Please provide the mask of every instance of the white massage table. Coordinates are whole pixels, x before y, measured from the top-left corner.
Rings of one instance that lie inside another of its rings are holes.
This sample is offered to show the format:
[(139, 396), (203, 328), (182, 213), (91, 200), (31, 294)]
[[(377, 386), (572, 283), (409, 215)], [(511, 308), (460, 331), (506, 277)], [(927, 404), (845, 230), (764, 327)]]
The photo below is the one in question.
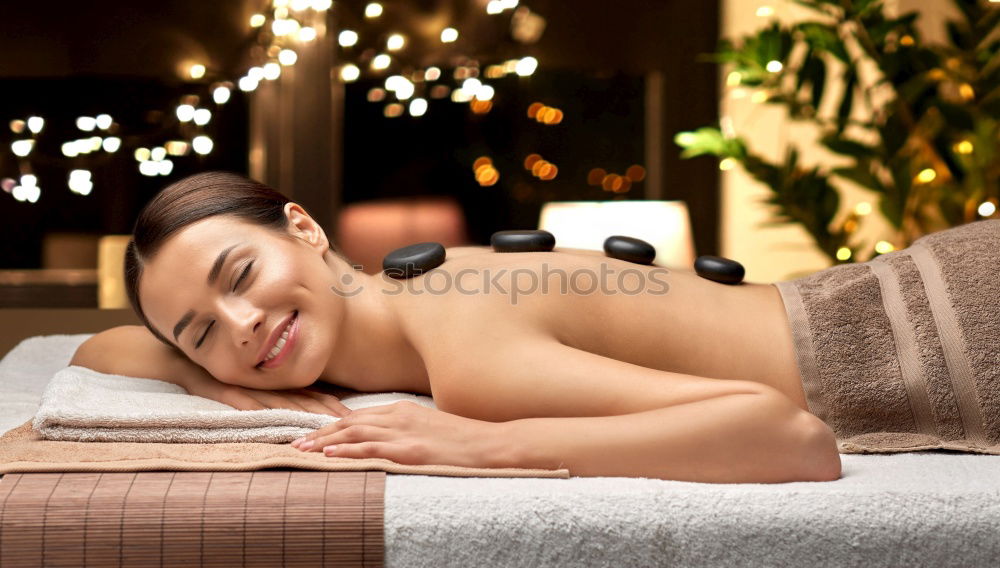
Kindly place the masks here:
[[(720, 485), (633, 478), (577, 478), (565, 479), (469, 478), (387, 474), (385, 493), (385, 563), (390, 566), (1000, 566), (1000, 457), (942, 451), (881, 455), (843, 455), (843, 477), (836, 482)], [(48, 378), (67, 364), (74, 350), (89, 334), (35, 337), (25, 340), (0, 361), (0, 435), (32, 418)]]

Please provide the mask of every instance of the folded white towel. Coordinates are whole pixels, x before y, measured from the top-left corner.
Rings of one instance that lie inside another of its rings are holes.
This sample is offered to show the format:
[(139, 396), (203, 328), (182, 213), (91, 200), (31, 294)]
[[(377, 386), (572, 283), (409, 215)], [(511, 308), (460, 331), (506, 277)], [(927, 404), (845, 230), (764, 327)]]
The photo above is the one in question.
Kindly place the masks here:
[[(57, 372), (47, 384), (32, 427), (48, 440), (195, 443), (249, 442), (286, 443), (339, 419), (333, 416), (286, 409), (242, 411), (221, 403), (189, 394), (180, 386), (157, 380), (100, 373), (84, 367), (70, 366)], [(408, 400), (436, 409), (431, 397), (406, 393), (363, 393), (342, 398), (342, 402), (352, 410)]]

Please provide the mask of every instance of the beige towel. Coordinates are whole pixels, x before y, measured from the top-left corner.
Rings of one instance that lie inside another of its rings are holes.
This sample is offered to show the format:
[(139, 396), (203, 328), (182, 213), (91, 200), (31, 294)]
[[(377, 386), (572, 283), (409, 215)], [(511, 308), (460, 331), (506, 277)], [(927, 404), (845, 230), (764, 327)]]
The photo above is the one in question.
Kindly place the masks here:
[[(182, 387), (163, 381), (101, 373), (88, 368), (72, 365), (56, 372), (46, 386), (31, 425), (44, 439), (66, 441), (203, 443), (230, 442), (287, 443), (338, 420), (332, 416), (288, 409), (241, 411), (222, 403), (190, 394)], [(356, 393), (340, 398), (346, 407), (355, 410), (406, 400), (436, 410), (432, 397), (410, 393)]]
[(983, 220), (923, 236), (910, 247), (879, 256), (869, 262), (835, 266), (799, 279), (775, 283), (781, 294), (791, 326), (797, 358), (809, 409), (836, 432), (841, 453), (880, 453), (937, 449), (1000, 455), (1000, 220)]
[(165, 443), (53, 441), (41, 439), (29, 421), (0, 437), (0, 474), (32, 472), (125, 472), (150, 471), (249, 471), (273, 468), (287, 468), (329, 471), (384, 471), (389, 473), (468, 477), (517, 477), (570, 478), (568, 469), (543, 470), (514, 468), (474, 468), (445, 465), (407, 465), (380, 458), (331, 458), (317, 452), (303, 452), (287, 444), (253, 443)]

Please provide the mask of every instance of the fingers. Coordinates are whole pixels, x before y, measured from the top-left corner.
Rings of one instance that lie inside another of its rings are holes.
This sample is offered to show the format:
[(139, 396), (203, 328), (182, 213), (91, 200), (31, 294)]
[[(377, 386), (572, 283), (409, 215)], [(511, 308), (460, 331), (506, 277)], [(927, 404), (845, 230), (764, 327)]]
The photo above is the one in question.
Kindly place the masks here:
[(391, 404), (381, 404), (365, 408), (352, 410), (352, 415), (359, 414), (387, 414), (395, 412), (401, 408), (396, 405), (413, 404), (408, 401), (398, 401)]
[(308, 390), (303, 390), (302, 394), (315, 400), (322, 404), (326, 408), (333, 411), (333, 415), (340, 417), (346, 416), (352, 413), (352, 410), (342, 403), (337, 397), (330, 395)]
[(368, 428), (379, 428), (374, 434), (383, 435), (387, 432), (392, 431), (397, 435), (403, 432), (398, 426), (398, 418), (386, 413), (365, 412), (372, 409), (364, 409), (359, 411), (355, 411), (350, 415), (307, 434), (291, 442), (292, 446), (302, 450), (309, 450), (316, 451), (327, 445), (338, 441), (343, 442), (351, 440), (358, 441), (365, 439), (381, 439), (379, 438), (365, 438)]
[(381, 458), (402, 464), (417, 464), (418, 462), (415, 458), (413, 452), (406, 446), (402, 444), (381, 442), (363, 442), (361, 443), (349, 443), (324, 447), (323, 452), (326, 457), (352, 458), (356, 459), (371, 458)]
[(365, 442), (379, 442), (392, 440), (395, 436), (391, 429), (369, 424), (356, 424), (342, 429), (338, 429), (319, 435), (310, 435), (309, 439), (301, 438), (291, 444), (301, 451), (319, 452), (328, 446), (340, 444), (359, 444)]
[(252, 391), (247, 395), (255, 399), (267, 409), (276, 408), (280, 408), (310, 412), (310, 411), (287, 395), (279, 395), (264, 391)]
[(339, 409), (334, 409), (326, 405), (321, 401), (304, 394), (292, 394), (288, 397), (293, 401), (298, 404), (308, 412), (319, 414), (331, 415), (339, 417), (343, 414)]
[(280, 391), (276, 392), (251, 389), (247, 389), (242, 393), (246, 398), (256, 400), (259, 405), (249, 408), (246, 403), (239, 407), (241, 410), (278, 408), (341, 417), (346, 416), (350, 411), (344, 407), (347, 412), (329, 407), (319, 400), (297, 391)]
[(249, 395), (247, 391), (238, 387), (233, 387), (225, 390), (220, 397), (219, 401), (238, 410), (264, 410), (270, 408), (256, 399)]

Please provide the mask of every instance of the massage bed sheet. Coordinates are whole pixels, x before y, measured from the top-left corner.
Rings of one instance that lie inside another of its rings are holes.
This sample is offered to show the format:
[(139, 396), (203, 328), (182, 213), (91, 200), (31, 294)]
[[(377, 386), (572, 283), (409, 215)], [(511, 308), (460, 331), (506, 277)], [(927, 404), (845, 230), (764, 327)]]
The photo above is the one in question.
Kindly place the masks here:
[[(997, 565), (1000, 554), (1000, 456), (959, 453), (942, 450), (891, 454), (842, 454), (843, 476), (836, 482), (769, 484), (709, 484), (637, 478), (484, 478), (386, 474), (384, 513), (385, 566), (765, 566), (788, 565), (831, 566), (948, 566)], [(32, 418), (48, 379), (67, 364), (75, 349), (89, 334), (29, 337), (0, 361), (0, 435)]]

